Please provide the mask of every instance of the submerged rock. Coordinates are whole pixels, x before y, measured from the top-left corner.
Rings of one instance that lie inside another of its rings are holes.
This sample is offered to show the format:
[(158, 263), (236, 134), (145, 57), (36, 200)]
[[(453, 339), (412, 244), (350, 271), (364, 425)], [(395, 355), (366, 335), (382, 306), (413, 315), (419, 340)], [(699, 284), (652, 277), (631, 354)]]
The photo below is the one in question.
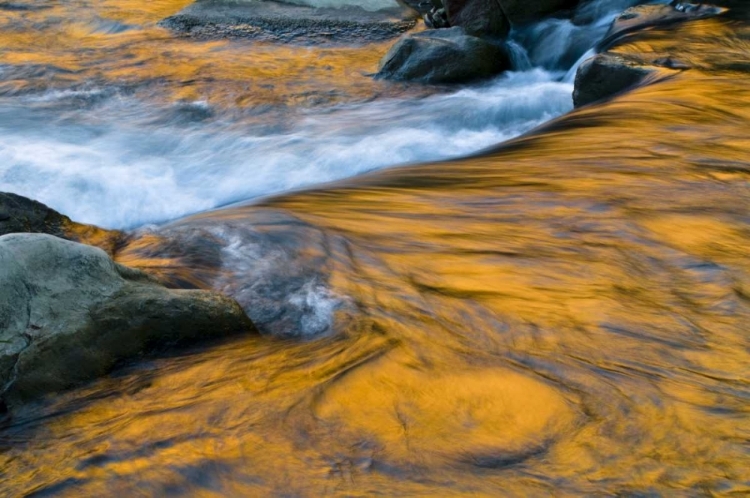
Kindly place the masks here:
[(49, 392), (62, 390), (106, 373), (119, 360), (134, 356), (151, 347), (221, 336), (241, 332), (255, 332), (254, 325), (235, 301), (216, 293), (204, 291), (168, 290), (139, 271), (116, 264), (103, 250), (44, 234), (10, 234), (0, 237), (0, 393), (11, 406)]
[(416, 12), (406, 7), (401, 7), (394, 3), (394, 8), (368, 11), (356, 6), (348, 6), (337, 8), (321, 8), (270, 1), (198, 0), (177, 14), (158, 23), (164, 27), (191, 36), (202, 38), (250, 38), (276, 42), (300, 42), (305, 43), (328, 42), (373, 42), (394, 38), (417, 25)]
[(460, 27), (427, 31), (405, 36), (391, 48), (381, 62), (377, 78), (404, 81), (416, 81), (426, 83), (464, 83), (490, 77), (509, 69), (511, 65), (510, 55), (504, 43), (490, 41), (469, 35)]

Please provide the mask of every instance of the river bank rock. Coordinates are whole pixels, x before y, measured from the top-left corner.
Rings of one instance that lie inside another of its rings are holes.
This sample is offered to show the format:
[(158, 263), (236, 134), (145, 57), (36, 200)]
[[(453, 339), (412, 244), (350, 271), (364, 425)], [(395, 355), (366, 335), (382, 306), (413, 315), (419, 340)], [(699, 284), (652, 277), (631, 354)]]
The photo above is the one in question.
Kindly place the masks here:
[(415, 27), (417, 22), (417, 14), (413, 10), (395, 3), (393, 8), (370, 11), (354, 6), (335, 8), (316, 8), (304, 5), (267, 1), (260, 2), (229, 0), (198, 0), (177, 14), (161, 21), (159, 25), (182, 34), (199, 38), (247, 38), (273, 42), (320, 43), (340, 42), (355, 43), (376, 42), (394, 38)]
[(12, 233), (44, 233), (65, 239), (96, 246), (101, 248), (112, 255), (123, 236), (121, 232), (114, 230), (107, 230), (91, 225), (82, 224), (74, 222), (68, 217), (38, 202), (16, 194), (0, 192), (0, 236)]
[(168, 290), (141, 272), (115, 263), (103, 250), (45, 234), (16, 233), (0, 236), (0, 395), (11, 407), (46, 393), (62, 390), (106, 373), (120, 360), (136, 355), (151, 347), (185, 342), (243, 332), (256, 332), (254, 325), (235, 301), (216, 293), (203, 291)]
[(447, 29), (431, 30), (404, 36), (393, 46), (382, 60), (377, 77), (383, 79), (402, 81), (414, 81), (433, 84), (464, 83), (491, 77), (511, 67), (510, 57), (507, 47), (503, 42), (495, 42), (469, 35), (459, 26)]

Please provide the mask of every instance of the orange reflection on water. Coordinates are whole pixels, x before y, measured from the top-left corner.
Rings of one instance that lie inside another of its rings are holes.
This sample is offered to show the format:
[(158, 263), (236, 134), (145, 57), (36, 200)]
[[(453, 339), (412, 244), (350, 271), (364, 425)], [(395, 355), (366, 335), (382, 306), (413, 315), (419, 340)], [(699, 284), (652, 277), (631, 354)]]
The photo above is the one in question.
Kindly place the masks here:
[[(176, 222), (170, 229), (205, 223), (252, 224), (274, 215), (279, 209), (325, 233), (325, 259), (332, 289), (355, 303), (337, 315), (336, 334), (304, 342), (250, 337), (141, 362), (27, 412), (24, 422), (3, 433), (3, 485), (20, 493), (51, 490), (61, 495), (143, 494), (345, 496), (393, 495), (416, 496), (742, 495), (750, 492), (749, 350), (747, 344), (749, 260), (750, 94), (742, 68), (750, 59), (748, 23), (716, 18), (640, 34), (616, 50), (653, 57), (670, 53), (695, 67), (607, 103), (575, 111), (535, 132), (478, 157), (390, 170), (250, 206), (231, 208)], [(201, 94), (208, 73), (224, 83), (211, 96), (227, 100), (243, 79), (284, 77), (270, 93), (300, 98), (296, 81), (309, 68), (298, 48), (258, 48), (264, 55), (252, 69), (240, 63), (253, 58), (230, 43), (190, 43), (171, 64), (166, 52), (144, 65), (161, 77), (185, 81), (186, 90), (162, 90)], [(208, 240), (199, 260), (188, 260), (170, 238), (157, 234), (135, 235), (117, 255), (119, 261), (149, 270), (175, 285), (208, 286), (220, 269)], [(332, 73), (341, 76), (360, 49), (336, 50)], [(363, 77), (355, 83), (336, 83), (351, 96), (378, 88)], [(290, 57), (288, 73), (270, 66), (271, 54)], [(188, 42), (169, 40), (160, 45), (174, 51)]]

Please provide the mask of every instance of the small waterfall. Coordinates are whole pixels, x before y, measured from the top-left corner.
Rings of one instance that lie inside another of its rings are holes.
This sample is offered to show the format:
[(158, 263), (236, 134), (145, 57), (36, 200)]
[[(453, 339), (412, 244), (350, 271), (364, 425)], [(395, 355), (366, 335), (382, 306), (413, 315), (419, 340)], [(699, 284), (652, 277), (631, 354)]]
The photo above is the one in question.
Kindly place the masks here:
[(514, 71), (526, 71), (531, 70), (533, 66), (529, 58), (527, 50), (520, 44), (512, 40), (511, 40), (506, 44), (509, 50), (512, 67)]
[(573, 71), (582, 61), (582, 57), (603, 38), (615, 17), (625, 9), (634, 5), (645, 2), (637, 0), (592, 0), (582, 4), (569, 19), (550, 18), (534, 24), (517, 28), (511, 33), (511, 38), (526, 49), (531, 65), (555, 71)]

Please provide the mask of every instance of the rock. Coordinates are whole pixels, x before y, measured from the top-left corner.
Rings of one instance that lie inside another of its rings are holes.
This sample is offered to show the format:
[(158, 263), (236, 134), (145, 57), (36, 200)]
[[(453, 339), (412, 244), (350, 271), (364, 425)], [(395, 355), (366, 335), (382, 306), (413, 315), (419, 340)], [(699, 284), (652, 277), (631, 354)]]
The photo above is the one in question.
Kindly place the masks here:
[(249, 38), (272, 42), (325, 43), (338, 42), (357, 43), (374, 42), (395, 38), (416, 25), (416, 11), (393, 2), (394, 7), (369, 12), (359, 7), (321, 8), (272, 1), (254, 2), (238, 2), (234, 0), (198, 0), (177, 14), (161, 21), (159, 25), (186, 35), (201, 38)]
[(511, 24), (525, 24), (542, 19), (558, 12), (575, 8), (580, 0), (498, 0), (504, 13)]
[(617, 54), (609, 53), (602, 53), (586, 61), (580, 66), (576, 75), (573, 97), (575, 106), (580, 107), (620, 93), (642, 82), (645, 78), (658, 72), (659, 68), (655, 66), (645, 64), (641, 61), (632, 60)]
[(510, 30), (510, 24), (498, 0), (444, 0), (445, 9), (450, 25), (463, 28), (467, 34), (483, 37), (506, 37)]
[(679, 2), (671, 5), (658, 4), (654, 5), (641, 5), (627, 9), (615, 19), (607, 33), (598, 46), (599, 51), (605, 50), (610, 47), (620, 39), (627, 34), (647, 28), (712, 17), (724, 13), (726, 9), (702, 3), (694, 4), (683, 2)]
[(438, 84), (447, 83), (463, 83), (490, 77), (510, 68), (510, 56), (506, 46), (501, 42), (493, 42), (468, 35), (459, 26), (447, 29), (433, 30), (404, 36), (393, 46), (382, 60), (377, 78)]
[(431, 0), (396, 0), (399, 4), (405, 7), (413, 10), (422, 16), (431, 13), (434, 9), (442, 7), (442, 3), (438, 0), (435, 1)]
[(100, 247), (110, 254), (114, 253), (115, 248), (124, 235), (120, 231), (106, 230), (94, 226), (76, 223), (72, 221), (67, 217), (39, 202), (11, 193), (0, 192), (0, 236), (12, 233), (26, 232), (31, 233), (45, 233), (58, 237)]
[(11, 234), (0, 237), (0, 394), (11, 407), (46, 393), (62, 390), (106, 373), (118, 361), (138, 354), (154, 346), (185, 342), (243, 332), (255, 332), (255, 327), (235, 301), (215, 293), (205, 291), (169, 290), (156, 283), (142, 272), (116, 264), (103, 250), (44, 234)]

